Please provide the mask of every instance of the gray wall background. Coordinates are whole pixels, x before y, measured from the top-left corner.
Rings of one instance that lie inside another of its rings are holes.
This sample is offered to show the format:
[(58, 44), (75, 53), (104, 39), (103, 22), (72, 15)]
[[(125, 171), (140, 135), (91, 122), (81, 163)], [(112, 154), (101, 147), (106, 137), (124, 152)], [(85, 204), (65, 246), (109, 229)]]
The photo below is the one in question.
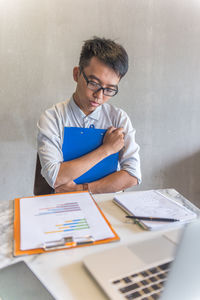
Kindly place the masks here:
[(141, 147), (141, 158), (143, 178), (143, 183), (137, 189), (165, 188), (174, 187), (193, 202), (200, 206), (200, 103), (199, 99), (200, 91), (200, 0), (55, 0), (0, 0), (0, 99), (1, 103), (0, 118), (0, 185), (1, 189), (0, 200), (32, 195), (34, 178), (36, 155), (36, 123), (41, 113), (53, 104), (64, 100), (71, 95), (75, 87), (72, 77), (72, 68), (78, 64), (79, 53), (83, 41), (95, 35), (112, 38), (124, 45), (130, 55), (130, 66), (128, 74), (120, 83), (120, 92), (111, 102), (127, 111), (137, 131), (137, 141)]

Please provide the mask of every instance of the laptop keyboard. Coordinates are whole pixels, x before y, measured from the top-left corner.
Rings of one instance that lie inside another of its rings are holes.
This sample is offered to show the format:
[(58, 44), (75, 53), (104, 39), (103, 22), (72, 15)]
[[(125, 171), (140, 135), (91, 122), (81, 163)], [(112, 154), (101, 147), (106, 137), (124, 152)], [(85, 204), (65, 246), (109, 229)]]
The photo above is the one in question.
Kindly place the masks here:
[(171, 261), (167, 263), (162, 264), (137, 273), (133, 274), (129, 276), (114, 280), (112, 284), (119, 292), (124, 299), (152, 300), (159, 299), (160, 294), (163, 289), (163, 285), (166, 279), (169, 269)]

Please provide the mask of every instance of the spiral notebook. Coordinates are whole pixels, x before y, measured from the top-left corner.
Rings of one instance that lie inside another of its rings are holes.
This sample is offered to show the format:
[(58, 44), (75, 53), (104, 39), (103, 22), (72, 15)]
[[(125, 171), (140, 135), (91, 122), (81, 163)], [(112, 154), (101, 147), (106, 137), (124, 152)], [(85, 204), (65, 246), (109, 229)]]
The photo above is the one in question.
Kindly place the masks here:
[[(196, 218), (197, 218), (197, 213), (188, 208), (177, 201), (175, 199), (172, 195), (168, 194), (168, 195), (162, 193), (161, 190), (150, 190), (146, 191), (141, 191), (122, 193), (115, 195), (114, 202), (118, 205), (130, 215), (137, 216), (160, 218), (169, 218), (178, 219), (178, 222), (169, 222), (147, 221), (135, 221), (145, 229), (152, 230), (161, 229), (164, 227), (172, 227), (180, 224), (181, 223), (186, 223)], [(176, 194), (181, 195), (173, 189), (175, 195)], [(184, 198), (185, 199), (189, 204), (189, 201)]]

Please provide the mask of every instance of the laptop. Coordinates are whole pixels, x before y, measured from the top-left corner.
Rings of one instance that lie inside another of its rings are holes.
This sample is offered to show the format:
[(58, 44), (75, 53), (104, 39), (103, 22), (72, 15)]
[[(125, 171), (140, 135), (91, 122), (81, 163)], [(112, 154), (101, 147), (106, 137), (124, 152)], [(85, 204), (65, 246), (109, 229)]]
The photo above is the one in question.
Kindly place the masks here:
[(193, 300), (200, 299), (200, 286), (199, 281), (200, 259), (200, 241), (199, 237), (200, 227), (200, 219), (196, 221), (185, 225), (178, 247), (175, 244), (168, 236), (161, 236), (125, 246), (119, 246), (97, 253), (85, 257), (83, 261), (85, 267), (101, 287), (108, 297), (115, 300), (126, 299), (149, 300), (157, 299), (166, 300), (175, 300), (179, 299), (184, 300)]

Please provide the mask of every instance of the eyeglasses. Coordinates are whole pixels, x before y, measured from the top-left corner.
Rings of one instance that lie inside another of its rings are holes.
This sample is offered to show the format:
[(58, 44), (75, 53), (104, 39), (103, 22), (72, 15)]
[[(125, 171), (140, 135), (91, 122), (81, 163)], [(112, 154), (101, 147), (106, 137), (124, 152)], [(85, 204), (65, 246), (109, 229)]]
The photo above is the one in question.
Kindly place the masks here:
[(112, 97), (116, 95), (118, 92), (118, 88), (116, 85), (116, 89), (114, 89), (107, 87), (105, 88), (103, 87), (99, 84), (93, 81), (89, 80), (83, 70), (82, 69), (83, 76), (86, 81), (87, 85), (87, 87), (91, 90), (95, 92), (100, 92), (98, 91), (103, 90), (103, 94), (106, 96)]

